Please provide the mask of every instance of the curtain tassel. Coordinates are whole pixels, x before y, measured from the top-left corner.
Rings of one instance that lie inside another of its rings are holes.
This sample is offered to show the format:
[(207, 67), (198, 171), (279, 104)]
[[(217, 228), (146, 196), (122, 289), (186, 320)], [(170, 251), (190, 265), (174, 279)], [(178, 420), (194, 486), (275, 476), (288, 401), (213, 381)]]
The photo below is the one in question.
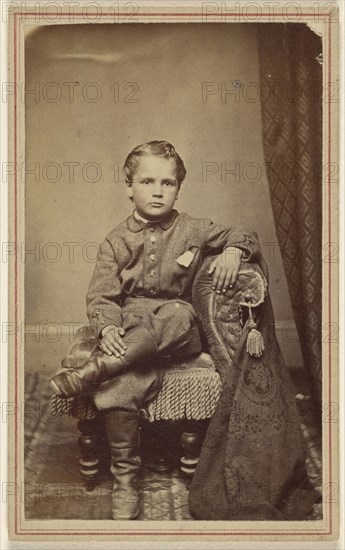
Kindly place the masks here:
[(252, 356), (257, 357), (261, 357), (265, 348), (263, 338), (261, 333), (257, 330), (257, 326), (252, 316), (252, 312), (250, 304), (248, 304), (249, 310), (249, 320), (248, 324), (249, 330), (247, 337), (246, 348), (248, 353)]

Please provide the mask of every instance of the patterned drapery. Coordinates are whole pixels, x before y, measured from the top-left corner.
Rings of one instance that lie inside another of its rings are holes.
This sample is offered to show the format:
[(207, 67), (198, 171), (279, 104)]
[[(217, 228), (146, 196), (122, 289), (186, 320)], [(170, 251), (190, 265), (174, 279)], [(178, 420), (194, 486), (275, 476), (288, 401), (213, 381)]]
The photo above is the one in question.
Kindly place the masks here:
[(321, 324), (322, 208), (322, 40), (305, 25), (288, 23), (284, 24), (258, 24), (263, 141), (266, 169), (277, 236), (281, 252), (305, 366), (309, 373), (315, 398), (320, 404), (322, 371), (321, 358)]

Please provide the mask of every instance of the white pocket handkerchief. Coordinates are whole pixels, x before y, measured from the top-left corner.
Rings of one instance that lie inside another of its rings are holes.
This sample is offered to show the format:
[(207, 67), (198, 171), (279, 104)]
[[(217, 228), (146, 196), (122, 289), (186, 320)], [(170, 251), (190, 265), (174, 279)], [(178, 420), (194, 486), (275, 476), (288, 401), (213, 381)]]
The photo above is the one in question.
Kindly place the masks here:
[(194, 258), (195, 254), (189, 250), (188, 250), (176, 259), (177, 263), (182, 266), (187, 267), (191, 264)]

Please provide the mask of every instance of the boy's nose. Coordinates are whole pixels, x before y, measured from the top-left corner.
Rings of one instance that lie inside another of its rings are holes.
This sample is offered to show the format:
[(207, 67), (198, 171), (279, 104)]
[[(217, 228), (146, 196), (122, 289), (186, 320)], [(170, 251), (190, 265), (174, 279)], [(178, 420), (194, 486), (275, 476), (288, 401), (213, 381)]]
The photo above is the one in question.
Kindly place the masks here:
[(163, 194), (163, 188), (161, 184), (162, 183), (156, 182), (154, 185), (153, 192), (153, 196), (162, 196)]

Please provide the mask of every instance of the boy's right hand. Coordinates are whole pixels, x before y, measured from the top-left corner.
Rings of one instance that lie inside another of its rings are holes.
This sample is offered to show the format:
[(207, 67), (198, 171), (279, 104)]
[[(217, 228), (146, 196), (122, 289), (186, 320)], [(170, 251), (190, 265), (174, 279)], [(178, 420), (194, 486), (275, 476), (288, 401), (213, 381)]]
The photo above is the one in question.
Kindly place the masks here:
[(122, 338), (125, 334), (125, 330), (121, 327), (118, 327), (114, 325), (109, 325), (102, 330), (102, 339), (100, 345), (101, 350), (110, 355), (114, 355), (119, 358), (120, 356), (125, 354), (127, 347)]

